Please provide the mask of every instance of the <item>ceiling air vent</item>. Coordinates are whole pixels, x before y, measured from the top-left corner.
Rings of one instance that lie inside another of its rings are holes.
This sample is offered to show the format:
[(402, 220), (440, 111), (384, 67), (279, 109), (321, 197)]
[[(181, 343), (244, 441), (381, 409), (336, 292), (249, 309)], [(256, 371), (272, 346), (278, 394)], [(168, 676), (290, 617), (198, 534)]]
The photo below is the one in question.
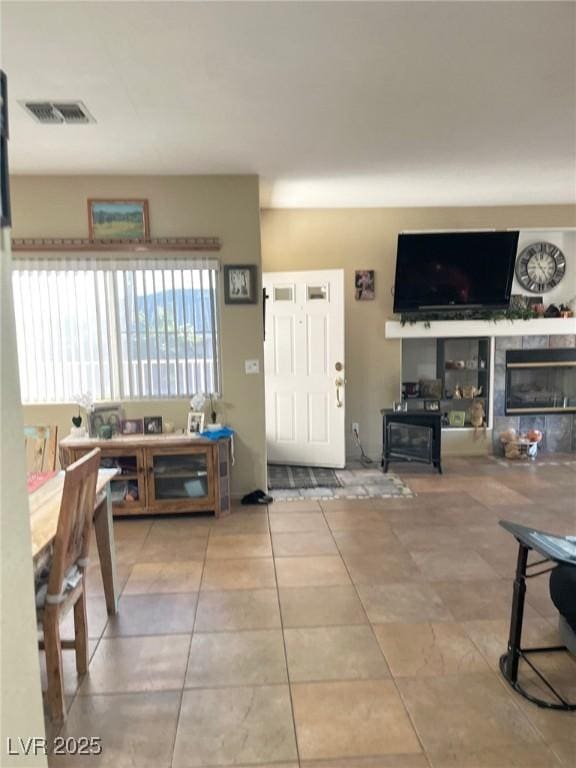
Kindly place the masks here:
[(95, 121), (83, 103), (79, 101), (75, 102), (44, 102), (21, 101), (21, 105), (39, 122), (45, 124), (54, 124), (58, 123), (79, 124), (94, 123)]

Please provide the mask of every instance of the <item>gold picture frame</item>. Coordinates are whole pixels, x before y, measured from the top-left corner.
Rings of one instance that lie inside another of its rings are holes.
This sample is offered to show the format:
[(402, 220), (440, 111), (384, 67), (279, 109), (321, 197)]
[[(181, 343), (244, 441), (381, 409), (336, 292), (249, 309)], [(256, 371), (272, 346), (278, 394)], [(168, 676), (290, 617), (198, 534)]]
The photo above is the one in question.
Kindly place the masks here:
[(148, 201), (144, 199), (112, 200), (108, 199), (90, 198), (88, 202), (89, 234), (90, 240), (150, 240)]

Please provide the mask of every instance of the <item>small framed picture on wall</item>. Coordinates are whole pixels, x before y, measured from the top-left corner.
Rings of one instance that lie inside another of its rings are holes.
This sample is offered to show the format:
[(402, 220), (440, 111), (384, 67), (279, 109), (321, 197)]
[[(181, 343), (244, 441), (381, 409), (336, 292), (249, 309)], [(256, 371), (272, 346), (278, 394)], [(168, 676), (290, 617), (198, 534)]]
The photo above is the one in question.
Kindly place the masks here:
[(374, 270), (359, 270), (355, 272), (355, 298), (362, 301), (369, 300), (373, 300), (375, 297), (375, 274)]
[(224, 296), (226, 304), (256, 304), (258, 299), (257, 286), (257, 270), (255, 265), (224, 265)]

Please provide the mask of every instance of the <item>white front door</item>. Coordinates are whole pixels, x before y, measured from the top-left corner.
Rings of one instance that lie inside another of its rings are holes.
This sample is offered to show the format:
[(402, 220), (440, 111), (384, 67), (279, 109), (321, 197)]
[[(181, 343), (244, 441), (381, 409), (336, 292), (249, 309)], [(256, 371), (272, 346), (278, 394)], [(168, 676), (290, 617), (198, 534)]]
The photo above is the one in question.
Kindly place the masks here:
[(266, 303), (265, 369), (266, 421), (268, 460), (274, 463), (285, 463), (326, 467), (345, 467), (344, 344), (344, 270), (314, 271), (263, 273), (263, 284), (268, 296)]

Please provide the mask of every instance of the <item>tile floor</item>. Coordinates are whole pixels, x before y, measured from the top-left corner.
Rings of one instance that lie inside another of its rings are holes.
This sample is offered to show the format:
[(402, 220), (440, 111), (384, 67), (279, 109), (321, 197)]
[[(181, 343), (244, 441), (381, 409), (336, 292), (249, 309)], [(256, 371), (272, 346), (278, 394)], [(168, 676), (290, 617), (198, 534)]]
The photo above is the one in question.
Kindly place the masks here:
[[(570, 460), (519, 467), (481, 458), (446, 459), (443, 477), (423, 468), (396, 468), (416, 496), (404, 498), (281, 502), (266, 509), (238, 507), (228, 519), (182, 518), (116, 520), (119, 576), (123, 590), (118, 617), (106, 618), (97, 562), (89, 570), (89, 621), (92, 657), (88, 676), (76, 679), (72, 654), (65, 652), (69, 716), (62, 734), (101, 736), (104, 750), (100, 757), (51, 757), (50, 766), (112, 766), (116, 768), (182, 768), (235, 765), (286, 768), (572, 768), (576, 763), (576, 715), (540, 710), (509, 690), (496, 669), (506, 643), (516, 545), (496, 524), (504, 517), (561, 533), (576, 532), (575, 471)], [(529, 584), (526, 637), (531, 644), (556, 641), (556, 612), (547, 595), (546, 582)], [(542, 661), (555, 682), (576, 698), (576, 660), (556, 654)]]

